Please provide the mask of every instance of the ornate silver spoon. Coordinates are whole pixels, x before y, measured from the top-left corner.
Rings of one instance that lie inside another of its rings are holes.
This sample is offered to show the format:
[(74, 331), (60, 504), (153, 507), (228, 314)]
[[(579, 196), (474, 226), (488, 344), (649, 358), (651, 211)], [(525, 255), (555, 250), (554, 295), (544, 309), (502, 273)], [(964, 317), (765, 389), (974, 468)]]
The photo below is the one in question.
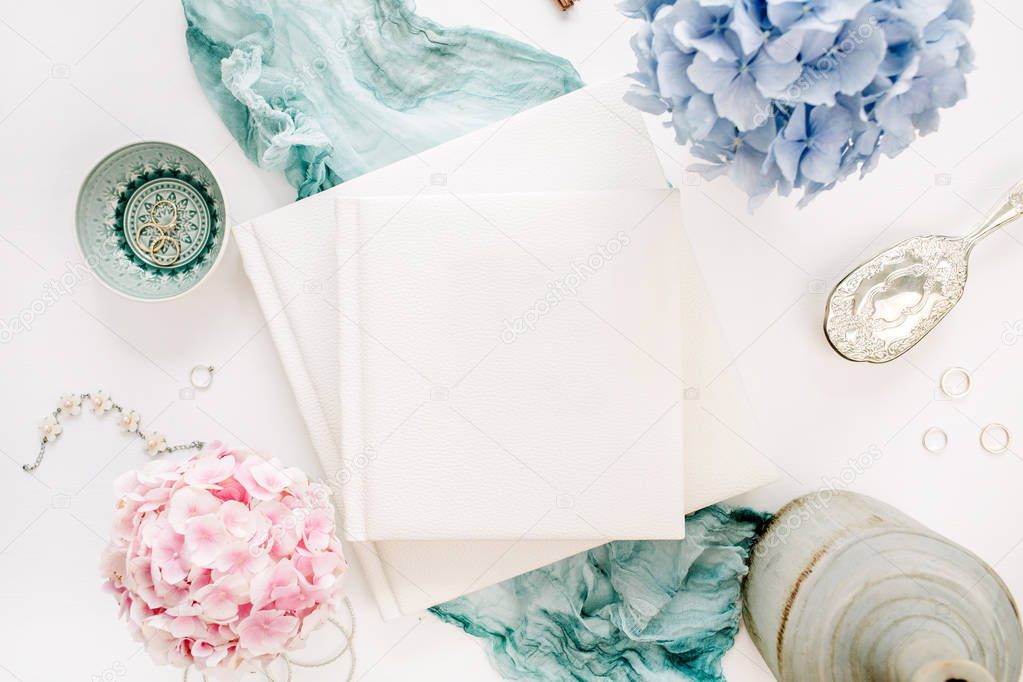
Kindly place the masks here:
[(834, 349), (845, 358), (859, 362), (882, 363), (896, 359), (923, 339), (961, 299), (967, 279), (969, 258), (974, 246), (986, 237), (1023, 215), (1023, 181), (1012, 188), (1005, 199), (976, 231), (964, 237), (920, 236), (898, 243), (856, 268), (837, 284), (828, 300), (824, 323), (826, 337)]

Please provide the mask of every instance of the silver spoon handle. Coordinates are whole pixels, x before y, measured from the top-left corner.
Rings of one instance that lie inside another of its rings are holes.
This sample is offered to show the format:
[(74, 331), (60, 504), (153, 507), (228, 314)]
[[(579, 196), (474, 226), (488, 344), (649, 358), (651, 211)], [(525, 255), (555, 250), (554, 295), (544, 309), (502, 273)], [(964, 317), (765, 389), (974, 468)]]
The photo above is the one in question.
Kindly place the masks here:
[(1011, 189), (1005, 198), (978, 229), (965, 238), (971, 248), (978, 242), (1017, 219), (1023, 215), (1023, 182), (1019, 182)]

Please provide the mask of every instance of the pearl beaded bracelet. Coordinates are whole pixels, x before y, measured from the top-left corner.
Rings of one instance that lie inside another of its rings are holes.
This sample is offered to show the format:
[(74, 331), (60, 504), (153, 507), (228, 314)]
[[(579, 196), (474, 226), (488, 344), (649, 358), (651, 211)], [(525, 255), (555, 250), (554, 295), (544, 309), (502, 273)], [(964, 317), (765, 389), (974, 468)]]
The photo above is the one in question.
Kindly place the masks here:
[(81, 413), (83, 403), (87, 404), (95, 415), (101, 417), (110, 411), (118, 414), (117, 422), (122, 431), (134, 435), (143, 441), (147, 453), (152, 457), (177, 451), (190, 449), (201, 450), (206, 443), (198, 441), (169, 446), (164, 435), (157, 431), (144, 432), (141, 427), (141, 413), (116, 403), (105, 391), (100, 390), (93, 393), (70, 393), (62, 395), (56, 409), (44, 419), (40, 426), (40, 446), (35, 460), (31, 463), (23, 465), (25, 471), (30, 472), (39, 467), (43, 459), (47, 446), (63, 434), (63, 419), (68, 416), (76, 416)]

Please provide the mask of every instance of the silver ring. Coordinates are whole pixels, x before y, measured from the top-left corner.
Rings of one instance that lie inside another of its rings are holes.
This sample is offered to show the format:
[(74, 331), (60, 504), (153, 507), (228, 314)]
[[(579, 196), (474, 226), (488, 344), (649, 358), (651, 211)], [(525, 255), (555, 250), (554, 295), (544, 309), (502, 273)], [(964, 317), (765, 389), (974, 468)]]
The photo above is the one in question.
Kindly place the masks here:
[[(1003, 454), (1008, 451), (1011, 443), (1011, 435), (1007, 427), (999, 423), (991, 423), (983, 428), (980, 435), (980, 443), (982, 448), (990, 454)], [(1003, 435), (1005, 439), (995, 439), (995, 434), (1000, 433)]]
[(206, 366), (202, 365), (197, 365), (190, 370), (189, 379), (192, 386), (199, 390), (205, 390), (209, 388), (212, 382), (214, 367), (211, 365)]
[(944, 451), (947, 447), (949, 442), (949, 438), (947, 434), (943, 429), (936, 427), (931, 427), (924, 432), (922, 439), (922, 445), (928, 451), (935, 454)]
[[(968, 395), (972, 389), (973, 385), (973, 379), (971, 373), (966, 369), (962, 367), (953, 367), (946, 370), (942, 375), (940, 381), (940, 388), (943, 394), (950, 398), (955, 399), (962, 398)], [(965, 383), (961, 390), (956, 391), (950, 380), (957, 376), (962, 376)]]

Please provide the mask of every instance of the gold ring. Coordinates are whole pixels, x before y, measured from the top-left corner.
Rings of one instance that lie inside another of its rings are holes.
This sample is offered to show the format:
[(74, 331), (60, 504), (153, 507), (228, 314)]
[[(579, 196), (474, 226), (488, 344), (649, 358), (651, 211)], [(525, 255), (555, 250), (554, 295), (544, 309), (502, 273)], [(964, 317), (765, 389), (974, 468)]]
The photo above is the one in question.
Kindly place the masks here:
[[(165, 199), (156, 202), (151, 208), (149, 214), (150, 219), (148, 224), (152, 224), (165, 229), (172, 230), (176, 228), (177, 214), (177, 209), (175, 203)], [(159, 222), (157, 215), (158, 209), (164, 205), (169, 206), (172, 212), (169, 222), (165, 223)]]
[[(181, 254), (181, 246), (179, 240), (161, 232), (160, 236), (155, 239), (150, 243), (149, 254), (153, 261), (160, 266), (168, 266), (173, 264), (180, 260)], [(173, 257), (169, 258), (165, 255), (161, 255), (167, 250), (168, 246), (174, 251)]]
[[(999, 423), (991, 423), (984, 427), (980, 435), (980, 443), (983, 449), (991, 454), (1003, 454), (1008, 451), (1011, 443), (1011, 435), (1007, 427)], [(1005, 439), (998, 439), (995, 435), (1000, 433)]]
[[(968, 370), (962, 367), (953, 367), (946, 370), (942, 375), (940, 381), (940, 390), (948, 397), (954, 399), (962, 398), (968, 395), (972, 389), (973, 385), (973, 380), (972, 376)], [(956, 376), (963, 376), (964, 383), (961, 387), (952, 385), (950, 380)]]
[(943, 429), (936, 427), (931, 427), (923, 434), (922, 441), (923, 447), (928, 451), (936, 454), (945, 450), (949, 442), (949, 438), (947, 434)]

